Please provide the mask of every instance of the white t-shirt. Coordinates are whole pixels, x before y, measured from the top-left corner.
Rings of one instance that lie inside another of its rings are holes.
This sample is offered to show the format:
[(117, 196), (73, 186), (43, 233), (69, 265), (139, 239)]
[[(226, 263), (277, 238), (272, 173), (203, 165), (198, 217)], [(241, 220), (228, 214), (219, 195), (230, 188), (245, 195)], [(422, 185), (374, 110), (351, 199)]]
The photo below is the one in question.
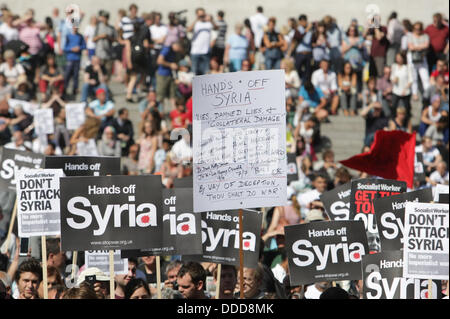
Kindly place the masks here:
[(415, 151), (416, 153), (421, 152), (423, 155), (423, 159), (424, 163), (432, 163), (435, 161), (436, 157), (440, 155), (440, 154), (439, 150), (435, 147), (432, 147), (429, 151), (425, 152), (423, 149), (423, 145), (418, 145), (420, 146), (416, 146)]
[(317, 69), (319, 70), (314, 71), (312, 75), (311, 80), (312, 84), (316, 87), (320, 87), (321, 90), (326, 97), (330, 94), (330, 91), (337, 91), (337, 82), (336, 73), (331, 71), (328, 71), (328, 75), (327, 73), (326, 77), (322, 69)]
[[(154, 24), (155, 25), (150, 26), (150, 28), (151, 38), (154, 42), (163, 38), (167, 35), (168, 31), (168, 30), (167, 26), (162, 24), (160, 25), (159, 26)], [(161, 49), (163, 46), (162, 44), (157, 44), (155, 43), (154, 47), (157, 49)]]
[(192, 158), (193, 153), (192, 149), (188, 143), (187, 144), (184, 138), (182, 138), (182, 139), (175, 143), (172, 148), (172, 151), (178, 160), (183, 162), (187, 161), (188, 158)]
[(2, 34), (3, 35), (6, 42), (8, 42), (12, 40), (18, 40), (19, 38), (19, 34), (18, 29), (14, 28), (11, 28), (8, 24), (4, 23), (0, 25), (0, 34)]
[(308, 286), (304, 296), (306, 300), (307, 299), (320, 299), (322, 292), (318, 290), (314, 284), (309, 286)]
[(11, 68), (9, 66), (5, 61), (4, 63), (0, 64), (0, 73), (4, 74), (6, 78), (8, 83), (12, 84), (16, 84), (15, 83), (20, 75), (25, 74), (25, 70), (21, 64), (17, 63)]
[(95, 33), (96, 27), (92, 25), (87, 25), (85, 28), (84, 32), (83, 34), (86, 39), (87, 37), (86, 45), (87, 49), (94, 49), (96, 48), (96, 44), (93, 40)]
[(282, 284), (283, 284), (283, 281), (286, 275), (286, 272), (283, 267), (279, 264), (278, 264), (273, 268), (271, 269), (275, 278)]
[(390, 80), (394, 83), (394, 79), (398, 77), (398, 81), (396, 84), (393, 84), (393, 88), (392, 90), (393, 94), (400, 96), (406, 96), (411, 94), (411, 86), (408, 87), (408, 84), (413, 82), (413, 70), (411, 65), (403, 64), (401, 66), (395, 63), (392, 66)]
[(267, 24), (268, 22), (268, 18), (266, 17), (261, 13), (258, 13), (250, 17), (250, 21), (252, 30), (254, 33), (255, 48), (260, 48), (263, 36), (264, 36), (264, 28)]
[(298, 202), (301, 207), (301, 213), (303, 217), (306, 217), (307, 212), (309, 212), (309, 210), (306, 206), (310, 203), (316, 200), (319, 200), (320, 198), (321, 193), (315, 189), (314, 189), (301, 194), (296, 198), (298, 198)]
[(203, 55), (208, 53), (209, 51), (211, 39), (211, 33), (213, 26), (211, 22), (207, 22), (197, 21), (194, 26), (192, 42), (191, 47), (191, 54), (196, 54)]
[(449, 174), (448, 170), (444, 176), (441, 176), (439, 172), (437, 170), (430, 174), (430, 180), (435, 182), (439, 184), (448, 184), (449, 182)]

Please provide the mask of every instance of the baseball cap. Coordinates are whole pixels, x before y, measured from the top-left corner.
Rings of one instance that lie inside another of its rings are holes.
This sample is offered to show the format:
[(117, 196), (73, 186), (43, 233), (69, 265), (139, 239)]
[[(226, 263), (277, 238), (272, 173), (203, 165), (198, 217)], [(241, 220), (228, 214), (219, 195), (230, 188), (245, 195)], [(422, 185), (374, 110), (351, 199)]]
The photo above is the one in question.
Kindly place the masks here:
[(101, 93), (106, 93), (105, 89), (101, 88), (100, 88), (96, 90), (96, 95), (99, 95)]
[(87, 276), (91, 276), (95, 275), (96, 277), (96, 281), (109, 281), (110, 279), (110, 277), (104, 274), (99, 268), (95, 267), (91, 267), (84, 270), (79, 276), (77, 282), (77, 286), (84, 282)]
[(319, 221), (324, 221), (325, 219), (321, 210), (317, 209), (312, 209), (306, 213), (306, 217), (305, 220), (306, 222)]

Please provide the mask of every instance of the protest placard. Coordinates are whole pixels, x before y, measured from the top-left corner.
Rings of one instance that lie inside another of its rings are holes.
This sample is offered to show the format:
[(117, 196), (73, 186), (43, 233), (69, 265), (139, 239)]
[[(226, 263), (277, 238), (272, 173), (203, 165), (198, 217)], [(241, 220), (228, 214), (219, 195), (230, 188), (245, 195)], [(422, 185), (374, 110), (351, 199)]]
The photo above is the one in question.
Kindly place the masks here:
[(422, 183), (423, 182), (425, 182), (426, 177), (424, 169), (423, 156), (422, 152), (416, 152), (415, 155), (414, 170), (415, 176), (414, 174), (414, 179), (417, 180)]
[(299, 179), (297, 163), (296, 158), (296, 154), (290, 153), (288, 153), (287, 156), (287, 184), (289, 185), (292, 181), (296, 181)]
[(445, 194), (449, 195), (449, 185), (437, 184), (433, 189), (433, 201), (435, 202), (439, 202), (439, 196)]
[(359, 179), (351, 182), (350, 209), (350, 220), (363, 220), (364, 222), (366, 231), (374, 236), (378, 236), (377, 226), (374, 214), (373, 201), (376, 198), (400, 194), (407, 190), (406, 182), (393, 180), (379, 179)]
[(449, 194), (447, 193), (443, 193), (445, 194), (439, 194), (438, 203), (447, 204), (449, 204)]
[(203, 253), (201, 231), (201, 215), (197, 213), (193, 213), (193, 207), (192, 188), (180, 188), (176, 189), (163, 189), (163, 243), (161, 247), (157, 247), (153, 249), (131, 250), (121, 250), (122, 258), (137, 257), (155, 255), (186, 255), (199, 254)]
[(75, 130), (79, 128), (80, 126), (84, 124), (86, 118), (85, 113), (85, 103), (69, 103), (65, 105), (66, 115), (66, 126), (68, 130)]
[(193, 150), (194, 168), (193, 172), (194, 196), (194, 212), (198, 212), (257, 207), (282, 206), (286, 204), (286, 189), (287, 185), (286, 168), (287, 163), (286, 154), (285, 86), (284, 71), (280, 70), (244, 72), (198, 76), (194, 78), (193, 87)]
[(44, 108), (46, 109), (39, 109), (35, 110), (34, 115), (34, 123), (35, 133), (38, 135), (54, 134), (54, 128), (53, 109), (49, 108)]
[[(203, 251), (201, 255), (183, 255), (183, 260), (190, 261), (219, 263), (229, 265), (240, 266), (239, 245), (239, 215), (238, 211), (229, 211), (219, 212), (216, 211), (212, 212), (201, 212), (202, 239)], [(250, 268), (255, 268), (259, 258), (260, 237), (262, 221), (262, 212), (249, 212), (243, 214), (242, 230), (243, 232), (243, 244), (244, 266)]]
[(404, 262), (403, 277), (409, 278), (449, 280), (449, 206), (445, 204), (419, 203), (408, 202), (405, 207), (405, 236), (403, 254)]
[[(379, 253), (364, 255), (362, 259), (363, 285), (363, 299), (428, 299), (428, 281), (426, 280), (402, 277), (403, 271), (403, 253), (400, 251), (387, 251)], [(442, 282), (437, 280), (432, 282), (432, 299), (438, 299), (442, 298)]]
[(61, 242), (63, 250), (102, 250), (125, 249), (140, 249), (162, 247), (162, 191), (161, 176), (145, 175), (143, 176), (117, 176), (95, 177), (66, 177), (60, 179), (61, 193)]
[(193, 178), (192, 176), (188, 176), (188, 177), (179, 178), (175, 178), (173, 184), (174, 188), (193, 188)]
[(350, 202), (351, 186), (351, 182), (336, 187), (331, 190), (324, 193), (320, 196), (320, 200), (323, 204), (327, 214), (331, 220), (349, 220), (350, 212)]
[(59, 179), (65, 175), (61, 169), (23, 169), (17, 172), (17, 198), (18, 202), (17, 206), (18, 220), (18, 233), (20, 238), (35, 236), (60, 235), (60, 194)]
[(89, 139), (88, 141), (84, 142), (81, 141), (76, 144), (77, 146), (77, 154), (80, 156), (99, 156), (96, 143), (94, 139)]
[(8, 103), (11, 114), (16, 106), (21, 106), (24, 112), (34, 116), (36, 110), (39, 109), (39, 104), (16, 99), (8, 99)]
[(350, 280), (358, 280), (362, 279), (361, 268), (361, 257), (368, 253), (368, 243), (363, 221), (325, 221), (297, 225), (285, 226), (285, 239), (287, 252), (291, 286), (310, 284), (316, 282)]
[(403, 250), (404, 234), (404, 226), (405, 206), (407, 202), (428, 202), (432, 201), (432, 194), (431, 187), (419, 190), (381, 198), (377, 198), (373, 200), (375, 215), (380, 238), (381, 248), (382, 251), (391, 250)]
[(16, 183), (15, 172), (22, 169), (35, 168), (44, 168), (44, 157), (43, 155), (30, 152), (3, 148), (1, 160), (0, 177), (0, 190), (8, 191), (16, 191)]
[(66, 176), (94, 176), (117, 175), (121, 175), (120, 164), (120, 157), (96, 156), (47, 156), (45, 159), (45, 168), (62, 168)]
[[(101, 270), (105, 275), (109, 276), (110, 273), (109, 268), (109, 251), (105, 250), (98, 250), (96, 251), (90, 250), (85, 252), (85, 267), (88, 268), (95, 267)], [(128, 274), (128, 259), (121, 257), (121, 250), (114, 250), (114, 274), (119, 275), (124, 274)]]

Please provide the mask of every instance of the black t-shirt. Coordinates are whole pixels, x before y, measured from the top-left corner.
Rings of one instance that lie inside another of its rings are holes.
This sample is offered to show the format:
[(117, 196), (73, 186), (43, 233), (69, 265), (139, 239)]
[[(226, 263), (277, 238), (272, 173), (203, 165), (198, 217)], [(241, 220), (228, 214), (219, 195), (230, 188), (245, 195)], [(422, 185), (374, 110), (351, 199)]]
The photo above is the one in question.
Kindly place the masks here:
[[(145, 272), (147, 271), (145, 269), (145, 264), (140, 264), (138, 267), (138, 269), (142, 271), (146, 276), (147, 285), (148, 284), (155, 284), (157, 283), (157, 279), (156, 270), (155, 272), (150, 274)], [(167, 278), (165, 274), (165, 268), (166, 264), (162, 259), (161, 261), (161, 282), (164, 282)]]
[[(90, 65), (85, 68), (85, 72), (89, 74), (89, 79), (94, 79), (96, 82), (95, 86), (98, 86), (100, 83), (99, 79), (99, 75), (97, 71), (94, 70), (92, 65)], [(101, 66), (102, 73), (105, 75), (106, 75), (106, 70), (104, 66)]]
[(372, 133), (374, 133), (378, 130), (382, 130), (383, 128), (388, 126), (388, 121), (390, 120), (386, 117), (385, 117), (383, 113), (378, 117), (374, 117), (372, 112), (369, 112), (366, 117), (366, 136)]

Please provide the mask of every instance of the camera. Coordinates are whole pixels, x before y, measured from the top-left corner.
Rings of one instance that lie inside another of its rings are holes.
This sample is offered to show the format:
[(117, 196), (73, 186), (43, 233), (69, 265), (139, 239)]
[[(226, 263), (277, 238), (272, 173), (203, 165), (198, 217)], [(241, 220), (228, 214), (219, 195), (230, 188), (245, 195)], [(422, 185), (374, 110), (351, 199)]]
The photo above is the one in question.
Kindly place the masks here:
[(173, 290), (178, 290), (178, 285), (177, 280), (176, 280), (172, 282), (173, 288)]
[(94, 288), (94, 284), (96, 283), (96, 275), (89, 275), (85, 277), (85, 280), (91, 288)]
[(183, 15), (188, 11), (186, 10), (180, 10), (182, 11), (175, 12), (174, 15), (175, 19), (177, 20), (178, 24), (184, 27), (186, 27), (187, 23), (187, 18)]

